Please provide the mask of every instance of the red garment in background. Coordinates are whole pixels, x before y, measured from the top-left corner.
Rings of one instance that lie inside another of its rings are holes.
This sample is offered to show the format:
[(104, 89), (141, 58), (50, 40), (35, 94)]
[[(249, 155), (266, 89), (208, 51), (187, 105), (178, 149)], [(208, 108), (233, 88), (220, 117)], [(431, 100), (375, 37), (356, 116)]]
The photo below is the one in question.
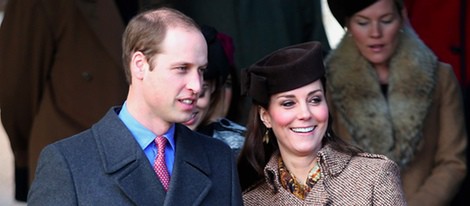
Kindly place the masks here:
[[(405, 4), (411, 24), (421, 38), (435, 53), (441, 61), (451, 64), (461, 85), (466, 87), (470, 86), (470, 73), (469, 69), (470, 53), (470, 40), (467, 39), (470, 34), (470, 19), (468, 13), (466, 16), (466, 22), (464, 28), (466, 31), (464, 35), (461, 30), (462, 24), (461, 19), (462, 15), (461, 0), (404, 0)], [(468, 36), (464, 45), (462, 45), (461, 40), (462, 35)], [(462, 64), (462, 58), (466, 58), (466, 67), (464, 68)], [(467, 1), (466, 12), (470, 12), (470, 5)], [(463, 77), (462, 70), (463, 68), (466, 74)]]

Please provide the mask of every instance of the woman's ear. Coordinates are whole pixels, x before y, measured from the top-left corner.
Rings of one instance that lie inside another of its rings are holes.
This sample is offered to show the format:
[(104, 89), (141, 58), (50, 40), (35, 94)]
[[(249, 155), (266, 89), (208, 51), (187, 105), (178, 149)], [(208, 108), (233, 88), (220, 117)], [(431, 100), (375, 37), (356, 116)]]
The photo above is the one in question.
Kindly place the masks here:
[(272, 127), (271, 123), (271, 119), (270, 115), (266, 109), (262, 107), (259, 107), (259, 114), (261, 121), (262, 121), (266, 128), (270, 128)]
[(133, 78), (140, 79), (140, 80), (143, 79), (145, 72), (149, 67), (149, 64), (146, 57), (142, 52), (138, 51), (132, 55), (130, 66), (131, 73)]

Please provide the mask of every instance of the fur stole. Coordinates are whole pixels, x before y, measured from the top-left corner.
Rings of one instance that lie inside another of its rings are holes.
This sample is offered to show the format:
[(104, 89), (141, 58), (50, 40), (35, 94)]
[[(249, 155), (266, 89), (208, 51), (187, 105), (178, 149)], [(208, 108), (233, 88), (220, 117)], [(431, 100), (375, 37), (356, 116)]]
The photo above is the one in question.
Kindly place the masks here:
[(433, 53), (417, 36), (411, 28), (405, 27), (403, 31), (399, 33), (399, 44), (390, 62), (389, 81), (387, 98), (382, 93), (376, 72), (372, 66), (359, 52), (352, 37), (346, 33), (337, 48), (330, 54), (326, 60), (327, 69), (326, 73), (327, 83), (327, 89), (332, 98), (331, 102), (335, 105), (340, 115), (340, 122), (344, 123), (356, 144), (367, 152), (384, 154), (396, 162), (403, 168), (412, 160), (422, 138), (422, 127), (432, 101), (433, 92), (436, 84), (436, 71), (438, 63), (437, 57)]

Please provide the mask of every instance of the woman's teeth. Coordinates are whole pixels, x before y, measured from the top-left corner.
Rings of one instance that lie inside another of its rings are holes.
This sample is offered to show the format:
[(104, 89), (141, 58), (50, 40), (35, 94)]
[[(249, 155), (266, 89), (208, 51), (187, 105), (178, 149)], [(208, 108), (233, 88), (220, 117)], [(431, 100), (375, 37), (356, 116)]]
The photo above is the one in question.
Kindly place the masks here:
[(314, 130), (314, 127), (306, 127), (302, 128), (292, 128), (291, 130), (298, 133), (306, 133), (310, 132)]

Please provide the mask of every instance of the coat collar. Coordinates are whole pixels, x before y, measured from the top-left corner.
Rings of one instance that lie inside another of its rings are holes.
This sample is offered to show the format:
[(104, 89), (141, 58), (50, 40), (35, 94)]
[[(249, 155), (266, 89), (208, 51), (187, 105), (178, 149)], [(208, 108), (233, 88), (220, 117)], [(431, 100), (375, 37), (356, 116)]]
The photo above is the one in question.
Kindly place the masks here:
[[(328, 145), (325, 145), (318, 153), (317, 155), (320, 159), (320, 165), (322, 176), (321, 181), (318, 182), (321, 184), (328, 184), (331, 178), (338, 176), (347, 166), (352, 158), (352, 156), (344, 153), (339, 152), (335, 150)], [(276, 192), (283, 188), (280, 182), (279, 165), (278, 166), (279, 150), (273, 154), (265, 167), (264, 172), (266, 182), (271, 189)], [(318, 192), (324, 193), (324, 195), (320, 195), (318, 199), (324, 204), (320, 205), (325, 205), (329, 202), (327, 189), (331, 187), (324, 186), (320, 188), (313, 188)]]
[[(187, 199), (192, 200), (193, 205), (200, 205), (209, 192), (213, 183), (211, 179), (209, 178), (212, 173), (206, 150), (202, 144), (197, 144), (198, 138), (198, 134), (190, 130), (186, 127), (180, 124), (176, 124), (175, 137), (176, 144), (175, 163), (174, 173), (173, 173), (172, 178), (176, 181), (171, 181), (166, 202), (165, 205), (183, 205), (187, 204)], [(181, 194), (184, 194), (185, 198), (181, 198)]]
[[(117, 107), (110, 110), (103, 119), (92, 127), (92, 131), (95, 137), (103, 164), (104, 171), (113, 178), (125, 194), (137, 205), (182, 205), (185, 200), (191, 199), (195, 205), (201, 202), (208, 193), (212, 183), (208, 176), (211, 174), (210, 166), (204, 148), (199, 144), (194, 144), (193, 138), (195, 134), (190, 130), (180, 124), (176, 124), (175, 134), (176, 148), (174, 170), (170, 184), (169, 190), (166, 194), (161, 184), (158, 180), (144, 153), (139, 146), (130, 132), (117, 115), (120, 108)], [(181, 194), (185, 194), (185, 198), (181, 198)]]
[[(317, 155), (320, 159), (321, 170), (323, 176), (327, 175), (328, 176), (336, 176), (340, 174), (346, 167), (349, 163), (352, 158), (351, 155), (336, 151), (328, 145), (325, 145), (318, 153)], [(279, 165), (278, 167), (279, 150), (273, 153), (264, 170), (266, 180), (272, 187), (272, 189), (277, 190), (281, 185), (279, 181)]]
[(121, 40), (125, 27), (124, 23), (119, 12), (119, 10), (113, 0), (78, 0), (77, 3), (79, 9), (94, 32), (99, 41), (105, 49), (115, 61), (118, 65), (122, 65), (121, 56), (122, 51), (121, 44)]
[(404, 31), (399, 33), (399, 44), (390, 64), (388, 94), (387, 99), (383, 96), (374, 69), (360, 53), (354, 44), (354, 40), (346, 34), (337, 47), (326, 60), (327, 67), (326, 76), (328, 80), (327, 89), (332, 97), (331, 101), (338, 110), (341, 118), (350, 132), (354, 142), (369, 152), (384, 154), (395, 161), (403, 167), (412, 159), (418, 144), (422, 138), (421, 130), (428, 110), (432, 102), (432, 96), (436, 83), (437, 57), (419, 39), (411, 28), (405, 26)]

